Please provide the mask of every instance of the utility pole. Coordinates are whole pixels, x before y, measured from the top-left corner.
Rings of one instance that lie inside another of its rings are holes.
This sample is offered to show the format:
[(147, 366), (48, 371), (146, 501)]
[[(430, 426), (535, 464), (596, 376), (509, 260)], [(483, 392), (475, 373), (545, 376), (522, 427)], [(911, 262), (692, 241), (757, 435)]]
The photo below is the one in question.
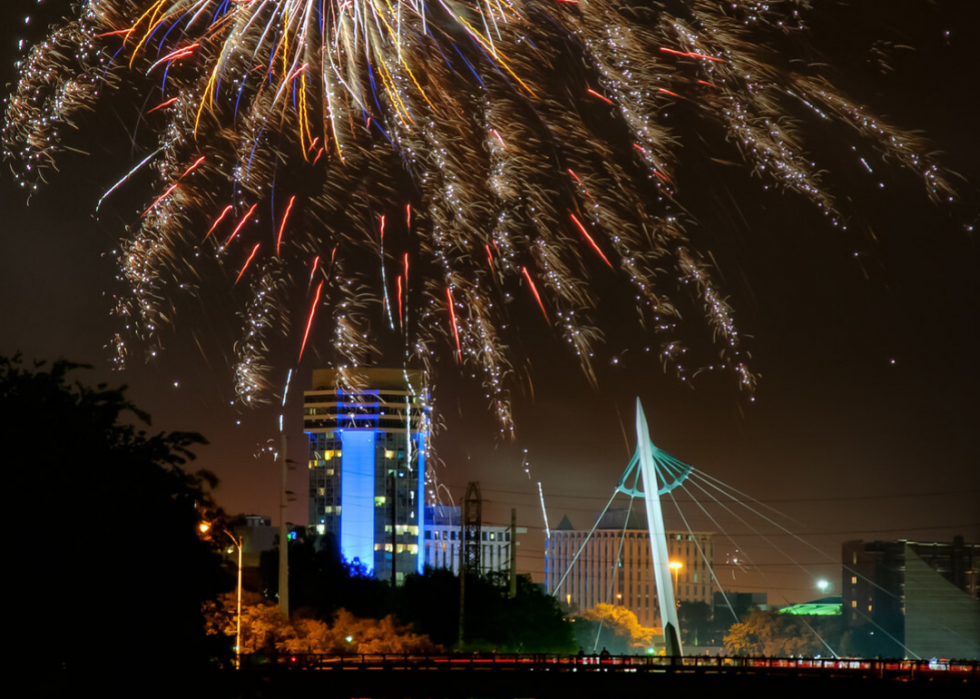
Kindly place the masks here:
[(459, 538), (459, 579), (460, 583), (459, 608), (458, 649), (462, 651), (464, 643), (465, 613), (465, 590), (466, 568), (466, 561), (464, 543), (464, 539), (466, 531), (464, 523), (464, 517), (461, 516)]
[(516, 529), (516, 508), (512, 508), (511, 524), (510, 529), (510, 559), (509, 582), (509, 598), (512, 599), (516, 598), (517, 594), (516, 552)]
[(471, 570), (478, 574), (481, 570), (481, 557), (482, 539), (481, 535), (482, 521), (482, 500), (478, 482), (469, 482), (463, 501), (460, 528), (460, 603), (459, 626), (459, 647), (463, 647), (465, 624), (465, 582), (467, 574)]
[(288, 531), (287, 520), (288, 498), (287, 488), (288, 480), (287, 435), (282, 432), (281, 465), (280, 521), (279, 534), (280, 547), (279, 558), (279, 593), (278, 597), (280, 611), (285, 618), (289, 619), (288, 568)]
[(465, 537), (463, 541), (463, 554), (466, 560), (466, 569), (478, 574), (482, 572), (481, 562), (482, 540), (481, 530), (482, 526), (482, 499), (478, 482), (469, 482), (464, 499), (463, 506), (462, 526)]

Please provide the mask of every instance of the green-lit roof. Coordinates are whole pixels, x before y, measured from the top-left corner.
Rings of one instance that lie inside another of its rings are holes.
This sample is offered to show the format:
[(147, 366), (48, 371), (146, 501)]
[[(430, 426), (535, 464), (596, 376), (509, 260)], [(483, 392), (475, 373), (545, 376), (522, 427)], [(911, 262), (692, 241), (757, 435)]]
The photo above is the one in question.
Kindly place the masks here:
[(779, 610), (779, 613), (798, 615), (819, 616), (837, 616), (842, 614), (842, 598), (839, 596), (833, 596), (813, 601), (794, 605)]

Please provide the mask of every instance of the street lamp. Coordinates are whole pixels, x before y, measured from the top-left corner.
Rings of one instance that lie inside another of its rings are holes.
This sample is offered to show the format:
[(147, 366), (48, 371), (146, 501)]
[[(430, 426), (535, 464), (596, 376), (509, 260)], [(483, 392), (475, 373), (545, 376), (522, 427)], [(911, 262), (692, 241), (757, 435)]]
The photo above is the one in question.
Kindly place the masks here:
[(674, 583), (674, 590), (675, 604), (679, 609), (678, 588), (679, 569), (683, 568), (683, 563), (676, 561), (670, 561), (669, 567), (673, 573)]
[[(238, 551), (237, 595), (236, 636), (236, 670), (240, 670), (241, 640), (241, 611), (242, 589), (242, 571), (243, 537), (236, 538), (226, 529), (222, 528), (222, 531), (232, 540)], [(203, 521), (199, 524), (199, 528), (202, 534), (208, 533), (211, 528), (211, 524)]]

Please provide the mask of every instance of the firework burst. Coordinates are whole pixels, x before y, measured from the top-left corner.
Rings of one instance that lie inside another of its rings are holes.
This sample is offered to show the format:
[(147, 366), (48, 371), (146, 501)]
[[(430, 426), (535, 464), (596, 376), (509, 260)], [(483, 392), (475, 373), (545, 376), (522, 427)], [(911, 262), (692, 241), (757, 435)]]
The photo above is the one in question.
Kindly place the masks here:
[[(440, 353), (480, 374), (503, 429), (512, 427), (508, 383), (514, 361), (507, 305), (522, 300), (563, 338), (591, 380), (602, 336), (590, 276), (610, 269), (632, 287), (642, 327), (660, 335), (661, 359), (685, 379), (701, 366), (688, 366), (677, 331), (683, 306), (717, 351), (711, 368), (728, 372), (750, 393), (755, 384), (734, 318), (704, 253), (688, 240), (684, 193), (674, 185), (682, 168), (682, 137), (664, 116), (670, 109), (727, 140), (729, 150), (763, 183), (801, 196), (841, 227), (844, 214), (806, 145), (807, 124), (833, 121), (858, 133), (870, 151), (920, 176), (929, 197), (944, 201), (953, 192), (918, 139), (875, 118), (820, 75), (771, 47), (800, 45), (808, 0), (752, 1), (673, 0), (646, 6), (617, 0), (87, 0), (24, 59), (19, 87), (7, 102), (5, 149), (25, 188), (41, 184), (88, 118), (109, 100), (143, 97), (142, 116), (156, 138), (145, 157), (102, 198), (130, 185), (137, 171), (153, 170), (156, 183), (133, 218), (119, 256), (120, 277), (129, 291), (114, 311), (153, 349), (176, 297), (216, 269), (238, 292), (248, 292), (234, 378), (242, 401), (257, 402), (270, 385), (269, 347), (274, 337), (285, 338), (300, 359), (313, 339), (331, 336), (328, 353), (338, 369), (369, 364), (377, 348), (397, 341), (409, 362), (431, 368)], [(133, 353), (118, 336), (117, 358)]]

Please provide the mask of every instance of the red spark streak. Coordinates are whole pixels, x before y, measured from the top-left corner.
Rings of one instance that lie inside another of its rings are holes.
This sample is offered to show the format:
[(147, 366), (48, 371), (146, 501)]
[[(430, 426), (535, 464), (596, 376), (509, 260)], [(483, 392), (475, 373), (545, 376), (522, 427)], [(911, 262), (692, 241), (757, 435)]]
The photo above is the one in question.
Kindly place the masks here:
[(155, 63), (153, 67), (160, 64), (168, 61), (172, 61), (189, 56), (194, 50), (200, 46), (199, 42), (186, 47), (177, 49), (162, 58)]
[(569, 168), (567, 171), (579, 184), (583, 189), (585, 195), (591, 197), (588, 191), (585, 187), (582, 181), (574, 171)]
[(164, 108), (173, 104), (178, 101), (179, 97), (174, 97), (164, 102), (149, 110), (147, 113), (148, 114), (152, 113), (160, 109)]
[(312, 265), (310, 281), (312, 281), (315, 275), (320, 258), (320, 256), (316, 256), (314, 260)]
[(198, 160), (193, 163), (181, 176), (178, 181), (182, 179), (198, 168), (202, 162), (203, 163), (207, 156), (201, 156)]
[(550, 326), (550, 321), (538, 291), (529, 273), (526, 268), (522, 266), (522, 273), (527, 280), (542, 312), (546, 320)]
[(487, 244), (485, 244), (485, 248), (487, 255), (488, 262), (491, 268), (491, 272), (495, 273), (490, 246)]
[(288, 81), (292, 81), (308, 68), (308, 64), (304, 64), (304, 65), (297, 69), (288, 79)]
[(257, 204), (253, 204), (252, 206), (238, 224), (231, 235), (225, 243), (225, 248), (235, 238), (244, 226), (257, 207)]
[(292, 209), (295, 202), (296, 196), (292, 196), (289, 202), (281, 224), (276, 243), (276, 255), (280, 255), (280, 247), (285, 228), (289, 218)]
[(593, 248), (603, 260), (610, 268), (614, 267), (604, 254), (595, 241), (589, 234), (583, 225), (575, 215), (574, 213), (570, 213), (570, 217), (583, 235)]
[(659, 50), (664, 53), (703, 60), (708, 60), (718, 62), (724, 62), (724, 59), (714, 57), (702, 54), (690, 52), (683, 52), (662, 47)]
[(700, 84), (712, 87), (716, 87), (714, 84), (703, 80), (696, 81)]
[(221, 213), (212, 226), (206, 235), (205, 240), (207, 240), (214, 231), (220, 224), (232, 209), (232, 205), (228, 205)]
[(491, 129), (491, 131), (496, 138), (504, 149), (506, 149), (506, 145), (504, 142), (502, 138), (496, 129)]
[(462, 360), (461, 353), (461, 348), (453, 300), (450, 289), (447, 285), (446, 290), (447, 300), (456, 344), (458, 357), (460, 361)]
[(403, 292), (402, 289), (402, 276), (398, 275), (396, 282), (396, 286), (398, 299), (398, 307), (399, 327), (401, 328), (403, 325), (403, 320), (402, 297)]
[(615, 103), (611, 100), (607, 98), (599, 93), (589, 88), (587, 92), (607, 103), (615, 106)]
[(151, 211), (167, 197), (178, 187), (179, 180), (172, 185), (145, 211), (143, 213), (141, 217), (145, 217)]
[(674, 92), (667, 90), (663, 88), (658, 88), (658, 91), (665, 94), (679, 98), (681, 98), (682, 97), (678, 94)]
[(181, 180), (192, 172), (204, 161), (206, 156), (202, 156), (186, 170), (168, 190), (161, 195), (141, 216), (144, 217), (172, 193), (177, 187)]
[[(669, 178), (653, 168), (650, 169), (656, 176), (669, 183), (671, 182), (670, 178)], [(647, 154), (647, 151), (637, 143), (634, 143), (633, 146), (642, 153)]]
[(381, 214), (380, 221), (380, 241), (383, 245), (383, 243), (385, 228), (386, 216)]
[(314, 166), (317, 163), (320, 158), (324, 153), (324, 148), (321, 147), (318, 152), (313, 162)]
[(321, 281), (318, 286), (308, 319), (306, 326), (299, 356), (299, 360), (301, 360), (303, 355), (317, 307), (319, 301), (324, 281)]
[(409, 230), (411, 227), (411, 205), (406, 203), (406, 225)]
[(127, 35), (133, 32), (135, 28), (127, 29), (109, 32), (96, 35), (97, 38), (120, 35)]
[(236, 279), (235, 284), (237, 284), (256, 255), (258, 250), (260, 246), (260, 243), (256, 243), (250, 255), (246, 261), (237, 278)]
[(409, 260), (408, 253), (405, 253), (403, 258), (404, 266), (405, 283), (406, 289), (408, 288), (409, 278)]

